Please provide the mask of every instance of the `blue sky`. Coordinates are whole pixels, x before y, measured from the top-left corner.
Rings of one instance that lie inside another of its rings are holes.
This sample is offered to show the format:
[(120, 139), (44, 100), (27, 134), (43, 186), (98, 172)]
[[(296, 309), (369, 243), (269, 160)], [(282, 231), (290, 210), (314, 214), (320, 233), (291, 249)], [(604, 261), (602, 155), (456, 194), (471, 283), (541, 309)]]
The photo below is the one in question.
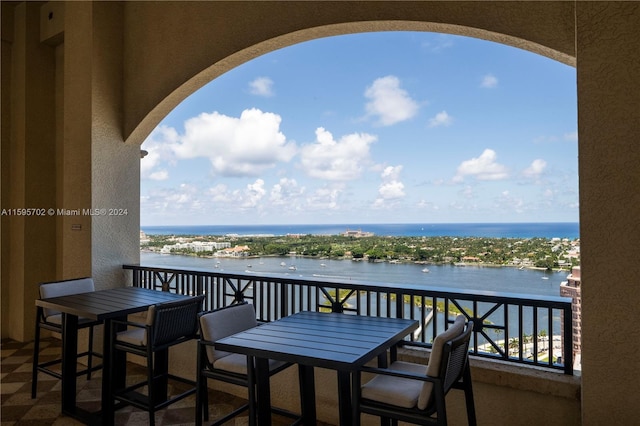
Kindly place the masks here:
[(487, 41), (452, 35), (416, 32), (380, 32), (330, 37), (298, 44), (263, 55), (224, 74), (188, 97), (165, 118), (141, 146), (150, 153), (141, 162), (141, 225), (194, 225), (380, 223), (578, 222), (576, 69), (530, 52)]

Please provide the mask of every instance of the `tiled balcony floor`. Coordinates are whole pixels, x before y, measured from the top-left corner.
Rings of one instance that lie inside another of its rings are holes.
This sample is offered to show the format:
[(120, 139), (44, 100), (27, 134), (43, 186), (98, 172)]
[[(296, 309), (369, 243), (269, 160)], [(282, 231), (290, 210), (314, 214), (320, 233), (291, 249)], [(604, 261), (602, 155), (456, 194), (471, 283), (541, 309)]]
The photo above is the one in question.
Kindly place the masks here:
[[(21, 425), (39, 425), (71, 426), (83, 424), (60, 413), (60, 404), (61, 390), (60, 381), (41, 372), (38, 378), (38, 394), (36, 399), (31, 399), (31, 381), (33, 342), (22, 343), (7, 339), (2, 339), (1, 346), (0, 384), (1, 398), (0, 426)], [(195, 423), (195, 395), (192, 395), (156, 413), (156, 422), (157, 426), (168, 425), (187, 425)], [(101, 380), (98, 370), (89, 382), (84, 378), (78, 378), (78, 406), (90, 410), (95, 410), (99, 408)], [(232, 395), (216, 391), (210, 390), (209, 394), (210, 414), (212, 421), (246, 402)], [(148, 413), (132, 407), (124, 407), (116, 412), (116, 425), (148, 425)], [(60, 341), (54, 338), (44, 339), (41, 345), (41, 360), (48, 353), (59, 354)], [(140, 373), (140, 377), (144, 377), (144, 368), (130, 364), (128, 379), (137, 381), (139, 377), (133, 377)], [(229, 425), (248, 425), (248, 417), (244, 413), (226, 423)], [(283, 426), (291, 423), (290, 419), (274, 416), (273, 422), (274, 426)]]

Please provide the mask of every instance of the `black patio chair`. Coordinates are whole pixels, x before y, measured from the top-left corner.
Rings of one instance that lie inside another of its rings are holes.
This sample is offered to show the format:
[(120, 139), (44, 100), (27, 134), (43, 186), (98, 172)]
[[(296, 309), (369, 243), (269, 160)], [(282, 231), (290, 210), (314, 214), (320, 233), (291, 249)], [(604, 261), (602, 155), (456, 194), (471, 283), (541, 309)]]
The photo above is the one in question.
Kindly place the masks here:
[[(249, 410), (249, 424), (254, 425), (256, 417), (255, 407), (256, 401), (256, 392), (255, 387), (249, 386), (249, 374), (255, 374), (255, 371), (247, 371), (247, 359), (245, 355), (226, 352), (215, 349), (215, 341), (234, 334), (259, 326), (253, 305), (243, 302), (201, 314), (199, 322), (200, 326), (200, 337), (198, 355), (198, 366), (196, 408), (196, 425), (201, 425), (203, 416), (205, 421), (209, 421), (208, 386), (208, 379), (220, 381), (246, 387), (248, 391), (248, 402), (230, 413), (215, 421), (211, 426), (221, 425), (246, 410)], [(269, 376), (273, 375), (287, 368), (293, 364), (280, 361), (269, 360)], [(291, 418), (298, 418), (299, 416), (288, 411), (272, 407), (273, 412)]]
[[(57, 333), (62, 334), (62, 314), (57, 311), (38, 306), (36, 310), (35, 337), (32, 367), (32, 383), (31, 398), (36, 398), (38, 377), (39, 372), (61, 379), (61, 370), (51, 368), (62, 363), (62, 356), (40, 363), (40, 345), (42, 329)], [(39, 291), (41, 299), (89, 292), (96, 291), (93, 279), (89, 277), (49, 282), (40, 284)], [(102, 354), (93, 350), (93, 343), (94, 327), (102, 322), (84, 318), (78, 318), (78, 329), (88, 329), (88, 346), (87, 350), (77, 354), (77, 358), (87, 357), (87, 367), (77, 372), (77, 377), (85, 375), (88, 381), (91, 377), (91, 373), (102, 368), (102, 364), (93, 365), (94, 357), (102, 358)]]
[[(378, 416), (387, 421), (391, 420), (394, 425), (399, 421), (423, 425), (447, 425), (447, 417), (445, 397), (451, 388), (464, 390), (467, 412), (467, 419), (470, 426), (476, 426), (475, 410), (468, 357), (469, 343), (473, 325), (472, 321), (465, 324), (464, 316), (460, 315), (446, 331), (438, 335), (434, 340), (428, 366), (400, 361), (392, 362), (388, 368), (377, 368), (363, 367), (361, 371), (355, 372), (354, 425), (360, 425), (360, 413), (366, 413)], [(376, 373), (375, 377), (365, 384), (361, 386), (361, 372)], [(404, 345), (420, 345), (407, 341)]]
[[(130, 405), (149, 412), (149, 424), (153, 426), (155, 422), (155, 412), (196, 392), (196, 382), (169, 373), (165, 365), (157, 365), (164, 362), (168, 364), (168, 356), (158, 356), (170, 347), (197, 338), (198, 328), (198, 315), (202, 308), (203, 301), (205, 296), (201, 295), (173, 302), (169, 302), (151, 306), (148, 311), (146, 325), (128, 321), (113, 321), (111, 361), (112, 365), (118, 351), (135, 354), (145, 358), (147, 371), (146, 380), (127, 386), (123, 389), (115, 389), (113, 393), (113, 399), (119, 403), (116, 409)], [(192, 386), (177, 395), (165, 398), (164, 389), (170, 380), (175, 381)], [(114, 380), (115, 371), (112, 367), (110, 380)], [(118, 331), (124, 325), (128, 326), (128, 330)], [(146, 395), (142, 390), (146, 386)]]

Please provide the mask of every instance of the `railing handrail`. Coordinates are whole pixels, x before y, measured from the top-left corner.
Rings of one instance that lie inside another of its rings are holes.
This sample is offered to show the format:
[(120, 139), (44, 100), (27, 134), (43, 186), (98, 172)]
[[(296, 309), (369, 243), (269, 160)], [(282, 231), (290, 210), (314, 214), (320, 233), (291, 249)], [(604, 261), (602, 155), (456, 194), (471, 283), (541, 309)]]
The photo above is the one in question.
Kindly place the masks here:
[[(433, 317), (433, 312), (457, 310), (474, 323), (474, 343), (471, 354), (494, 357), (508, 361), (564, 370), (565, 374), (573, 374), (571, 299), (567, 297), (459, 289), (418, 285), (366, 281), (354, 279), (343, 280), (334, 278), (289, 276), (273, 273), (255, 273), (229, 272), (198, 268), (171, 267), (156, 265), (126, 264), (122, 269), (134, 271), (133, 280), (135, 286), (152, 285), (141, 281), (154, 281), (153, 287), (169, 292), (171, 283), (179, 277), (189, 277), (190, 292), (199, 294), (210, 293), (209, 308), (216, 308), (220, 304), (232, 303), (252, 298), (259, 314), (266, 311), (273, 314), (273, 319), (293, 313), (305, 303), (312, 309), (330, 309), (338, 312), (351, 311), (357, 314), (371, 315), (373, 310), (375, 315), (414, 317), (416, 309), (420, 309), (421, 326), (425, 329), (419, 337), (428, 344), (427, 325), (434, 335), (438, 328), (438, 319)], [(562, 356), (564, 364), (554, 363), (551, 348), (548, 361), (538, 361), (539, 342), (537, 338), (532, 344), (532, 351), (536, 354), (533, 363), (522, 356), (528, 349), (522, 317), (525, 310), (531, 310), (534, 332), (538, 331), (538, 311), (547, 312), (550, 339), (561, 333), (563, 349)], [(510, 310), (517, 309), (518, 332), (510, 333), (509, 324)], [(487, 340), (488, 349), (495, 349), (498, 355), (490, 355), (479, 350), (478, 338)], [(558, 310), (565, 323), (553, 332), (552, 318)], [(498, 315), (501, 309), (503, 325), (496, 325), (489, 322), (489, 315)], [(480, 314), (479, 304), (493, 304), (488, 314)], [(504, 340), (493, 339), (484, 331), (493, 330), (493, 334), (504, 333)], [(511, 356), (513, 339), (519, 340), (517, 357)], [(346, 300), (356, 295), (357, 307), (349, 307)], [(362, 307), (360, 301), (362, 293), (366, 299), (367, 306)], [(348, 291), (347, 297), (338, 296), (338, 290)], [(427, 313), (424, 307), (431, 303), (431, 313)], [(448, 314), (440, 328), (447, 327)], [(413, 308), (406, 313), (407, 303)], [(334, 294), (325, 289), (336, 289)], [(466, 306), (461, 301), (467, 302), (471, 307)]]

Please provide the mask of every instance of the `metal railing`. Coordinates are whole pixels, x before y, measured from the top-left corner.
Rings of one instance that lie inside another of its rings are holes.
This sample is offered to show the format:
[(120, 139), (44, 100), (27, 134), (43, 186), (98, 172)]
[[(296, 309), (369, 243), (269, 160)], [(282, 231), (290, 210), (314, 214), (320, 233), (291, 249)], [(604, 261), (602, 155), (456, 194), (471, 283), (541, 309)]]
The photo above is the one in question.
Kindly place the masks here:
[(429, 344), (435, 336), (446, 329), (456, 315), (462, 314), (475, 324), (471, 346), (471, 355), (562, 371), (566, 374), (573, 374), (571, 298), (504, 293), (455, 290), (439, 287), (426, 287), (417, 285), (326, 279), (321, 280), (275, 274), (247, 274), (158, 266), (123, 265), (123, 269), (133, 271), (132, 281), (134, 286), (191, 295), (205, 294), (205, 310), (211, 310), (242, 301), (249, 301), (254, 304), (259, 321), (272, 321), (304, 310), (341, 312), (359, 315), (407, 318), (419, 320), (421, 326), (408, 339)]

